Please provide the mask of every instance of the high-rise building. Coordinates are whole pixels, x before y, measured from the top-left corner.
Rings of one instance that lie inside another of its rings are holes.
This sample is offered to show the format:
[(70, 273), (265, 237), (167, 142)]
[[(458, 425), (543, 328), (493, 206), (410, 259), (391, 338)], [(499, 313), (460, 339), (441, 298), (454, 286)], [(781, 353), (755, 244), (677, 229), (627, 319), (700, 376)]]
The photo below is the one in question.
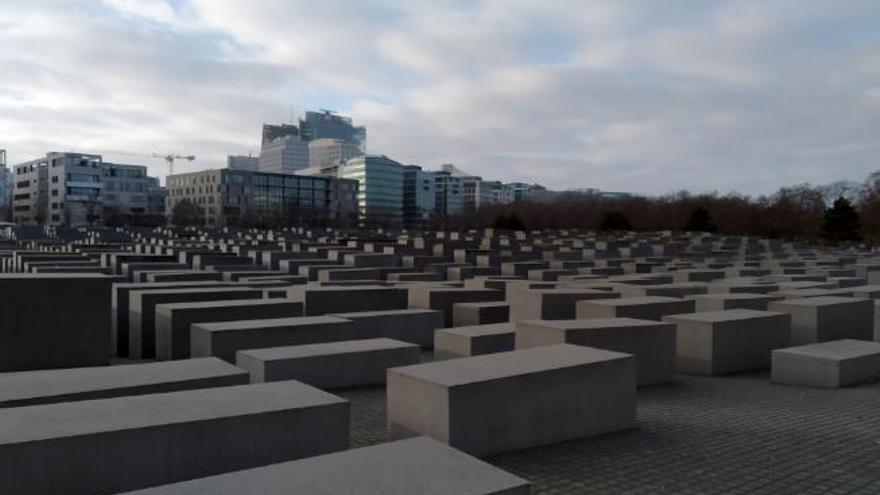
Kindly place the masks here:
[(100, 223), (112, 215), (120, 215), (126, 218), (151, 214), (161, 214), (150, 201), (150, 195), (162, 194), (157, 179), (147, 176), (146, 166), (105, 163), (100, 155), (91, 154), (51, 152), (45, 157), (14, 166), (15, 192), (13, 200), (13, 213), (16, 223), (59, 225), (64, 224), (79, 225)]
[(274, 125), (264, 124), (260, 156), (258, 163), (258, 169), (262, 172), (291, 174), (309, 166), (309, 152), (308, 141), (301, 135), (300, 130), (297, 126), (288, 124)]
[(13, 175), (7, 167), (6, 156), (6, 150), (0, 148), (0, 221), (8, 221), (12, 219), (12, 203), (14, 191), (14, 182)]
[(357, 219), (356, 195), (358, 182), (332, 178), (255, 172), (225, 168), (168, 176), (167, 216), (173, 220), (177, 206), (186, 199), (189, 203), (198, 222), (213, 226), (288, 225), (320, 225), (332, 223), (347, 225)]
[(259, 168), (259, 157), (246, 156), (240, 155), (229, 155), (227, 158), (227, 168), (238, 170), (257, 171)]
[(309, 155), (310, 167), (326, 168), (339, 165), (340, 163), (364, 154), (360, 148), (354, 143), (340, 139), (330, 138), (321, 138), (309, 142)]
[(436, 207), (437, 215), (441, 217), (455, 216), (461, 214), (464, 208), (464, 199), (462, 181), (460, 177), (452, 175), (449, 171), (442, 170), (435, 172), (436, 194)]
[(417, 226), (426, 224), (434, 218), (436, 211), (436, 185), (435, 172), (426, 171), (416, 165), (406, 165), (404, 169), (403, 223), (408, 226)]
[(404, 172), (403, 165), (385, 156), (369, 155), (365, 155), (348, 160), (344, 165), (339, 167), (338, 176), (345, 179), (356, 180), (359, 184), (357, 199), (359, 214), (361, 220), (378, 223), (396, 224), (401, 222), (403, 218)]
[(358, 155), (366, 153), (366, 129), (362, 126), (354, 126), (351, 118), (339, 115), (332, 111), (323, 110), (319, 112), (307, 111), (304, 119), (299, 120), (300, 134), (304, 140), (309, 141), (328, 138), (340, 140), (355, 145), (359, 151)]

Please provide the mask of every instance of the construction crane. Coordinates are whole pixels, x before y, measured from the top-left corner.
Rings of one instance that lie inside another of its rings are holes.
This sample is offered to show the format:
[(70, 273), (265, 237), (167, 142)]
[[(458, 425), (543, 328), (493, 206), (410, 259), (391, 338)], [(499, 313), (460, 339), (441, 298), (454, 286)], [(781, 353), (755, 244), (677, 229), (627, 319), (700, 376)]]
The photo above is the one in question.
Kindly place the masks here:
[(168, 165), (168, 175), (174, 175), (174, 161), (177, 159), (181, 159), (189, 161), (193, 161), (196, 157), (193, 155), (189, 155), (185, 156), (173, 154), (168, 154), (164, 155), (156, 153), (153, 153), (152, 156), (155, 157), (164, 158), (164, 159)]

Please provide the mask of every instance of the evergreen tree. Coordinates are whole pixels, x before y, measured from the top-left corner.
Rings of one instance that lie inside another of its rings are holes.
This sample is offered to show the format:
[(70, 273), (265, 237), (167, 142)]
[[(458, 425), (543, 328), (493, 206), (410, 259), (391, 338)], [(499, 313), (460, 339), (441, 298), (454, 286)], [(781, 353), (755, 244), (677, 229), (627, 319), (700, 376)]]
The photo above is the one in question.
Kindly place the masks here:
[(684, 227), (684, 231), (695, 232), (706, 232), (713, 233), (717, 231), (717, 226), (706, 208), (702, 206), (696, 206), (691, 212), (690, 216)]
[(850, 202), (845, 197), (840, 197), (834, 201), (833, 206), (825, 211), (822, 229), (822, 238), (830, 242), (853, 242), (862, 240), (860, 231), (861, 227), (859, 216), (857, 212)]
[(614, 210), (607, 212), (604, 214), (600, 223), (599, 230), (604, 232), (613, 231), (627, 231), (634, 230), (628, 219), (621, 211)]

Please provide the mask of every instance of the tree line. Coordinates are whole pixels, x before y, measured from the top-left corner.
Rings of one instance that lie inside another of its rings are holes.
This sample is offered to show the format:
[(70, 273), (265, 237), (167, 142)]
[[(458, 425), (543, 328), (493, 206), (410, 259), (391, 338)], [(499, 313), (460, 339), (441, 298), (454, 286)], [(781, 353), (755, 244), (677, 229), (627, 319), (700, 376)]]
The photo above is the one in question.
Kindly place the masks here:
[(693, 194), (685, 191), (654, 197), (640, 196), (606, 197), (594, 192), (565, 192), (550, 201), (520, 201), (504, 205), (492, 205), (456, 219), (449, 227), (458, 229), (487, 227), (525, 229), (566, 228), (605, 231), (624, 230), (647, 231), (698, 231), (812, 242), (880, 244), (880, 171), (871, 174), (862, 184), (842, 182), (819, 186), (804, 184), (781, 188), (775, 194), (753, 197), (737, 193), (723, 194)]

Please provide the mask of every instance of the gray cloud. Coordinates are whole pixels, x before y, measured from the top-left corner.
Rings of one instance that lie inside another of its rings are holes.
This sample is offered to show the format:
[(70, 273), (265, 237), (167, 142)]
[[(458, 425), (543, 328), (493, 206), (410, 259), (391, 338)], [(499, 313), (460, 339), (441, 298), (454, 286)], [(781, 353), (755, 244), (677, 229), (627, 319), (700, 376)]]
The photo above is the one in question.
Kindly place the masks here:
[[(776, 1), (670, 2), (526, 0), (329, 2), (206, 0), (107, 0), (103, 4), (33, 0), (26, 2), (0, 1), (0, 67), (0, 146), (9, 148), (11, 161), (24, 160), (52, 149), (77, 148), (186, 152), (201, 158), (179, 169), (218, 166), (226, 154), (257, 151), (260, 123), (288, 120), (292, 104), (297, 111), (328, 106), (349, 113), (368, 127), (368, 150), (431, 167), (450, 161), (487, 178), (541, 182), (555, 188), (588, 187), (658, 193), (681, 189), (767, 193), (785, 184), (862, 178), (878, 167), (880, 112), (880, 5), (872, 1), (814, 2)], [(154, 174), (163, 171), (161, 162), (151, 161)]]

